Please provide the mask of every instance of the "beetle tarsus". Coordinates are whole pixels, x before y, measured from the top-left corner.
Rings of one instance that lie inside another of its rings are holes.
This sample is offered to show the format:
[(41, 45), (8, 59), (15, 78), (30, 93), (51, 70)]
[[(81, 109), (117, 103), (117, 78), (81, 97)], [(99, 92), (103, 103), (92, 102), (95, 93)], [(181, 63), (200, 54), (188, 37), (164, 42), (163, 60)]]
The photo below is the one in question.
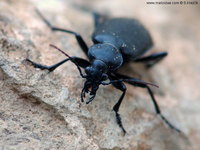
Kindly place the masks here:
[(119, 113), (115, 111), (116, 119), (117, 123), (122, 130), (125, 136), (126, 132), (127, 133), (123, 126), (121, 119), (121, 117)]
[(178, 132), (178, 133), (182, 133), (182, 131), (181, 130), (177, 128), (173, 125), (161, 114), (159, 114), (162, 120), (172, 129)]
[[(34, 68), (38, 68), (42, 70), (48, 70), (50, 72), (54, 71), (57, 67), (56, 68), (57, 64), (50, 66), (48, 66), (40, 64), (34, 62), (29, 59), (26, 59), (27, 62), (31, 63), (31, 64)], [(68, 59), (66, 60), (66, 59), (60, 62), (61, 64), (63, 61), (68, 61)], [(58, 62), (58, 64), (59, 64), (59, 63)]]

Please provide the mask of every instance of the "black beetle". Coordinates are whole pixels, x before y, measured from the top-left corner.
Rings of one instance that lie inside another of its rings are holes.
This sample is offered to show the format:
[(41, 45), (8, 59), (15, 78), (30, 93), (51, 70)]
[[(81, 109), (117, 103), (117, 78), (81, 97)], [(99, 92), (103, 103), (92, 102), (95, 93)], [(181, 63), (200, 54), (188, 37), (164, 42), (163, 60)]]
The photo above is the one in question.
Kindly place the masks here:
[[(148, 67), (152, 66), (166, 56), (167, 56), (167, 52), (154, 53), (148, 56), (142, 56), (146, 51), (150, 50), (153, 45), (151, 37), (149, 33), (143, 26), (141, 23), (134, 19), (121, 18), (107, 19), (103, 19), (103, 17), (96, 13), (94, 13), (94, 18), (95, 30), (92, 36), (92, 41), (95, 43), (89, 49), (80, 34), (72, 31), (55, 27), (50, 24), (43, 16), (37, 9), (36, 11), (38, 14), (46, 24), (53, 31), (58, 31), (65, 32), (71, 34), (75, 36), (79, 45), (90, 61), (75, 56), (71, 57), (63, 51), (55, 46), (51, 45), (52, 46), (67, 56), (67, 58), (56, 64), (51, 66), (47, 66), (39, 64), (27, 59), (34, 67), (51, 71), (55, 70), (56, 68), (69, 60), (74, 63), (77, 67), (79, 71), (81, 76), (86, 79), (84, 86), (81, 93), (81, 99), (83, 103), (85, 94), (89, 92), (90, 96), (89, 100), (85, 103), (90, 103), (94, 98), (99, 87), (99, 85), (107, 85), (112, 84), (116, 88), (123, 92), (117, 103), (114, 105), (113, 110), (115, 111), (117, 123), (124, 133), (127, 133), (123, 126), (120, 115), (118, 111), (126, 92), (126, 87), (123, 81), (137, 87), (146, 88), (151, 98), (155, 108), (156, 112), (169, 127), (179, 132), (181, 131), (173, 126), (162, 114), (156, 101), (152, 91), (149, 86), (157, 86), (151, 83), (148, 83), (141, 80), (123, 75), (117, 72), (118, 69), (128, 62), (146, 62)], [(85, 68), (85, 74), (82, 73), (81, 68)]]

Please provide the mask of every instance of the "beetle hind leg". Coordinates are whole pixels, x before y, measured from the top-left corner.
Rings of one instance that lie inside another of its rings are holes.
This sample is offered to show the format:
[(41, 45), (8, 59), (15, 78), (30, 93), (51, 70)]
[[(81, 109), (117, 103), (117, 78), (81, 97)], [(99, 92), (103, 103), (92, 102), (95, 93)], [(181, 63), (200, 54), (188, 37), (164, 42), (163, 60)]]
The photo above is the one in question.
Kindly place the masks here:
[(161, 119), (172, 129), (173, 129), (178, 132), (180, 133), (181, 131), (169, 122), (161, 112), (159, 107), (156, 101), (152, 91), (151, 90), (149, 86), (146, 86), (146, 87), (151, 98), (155, 108), (157, 114), (160, 115)]
[(94, 26), (95, 27), (96, 27), (100, 24), (106, 21), (107, 19), (108, 21), (109, 16), (103, 15), (96, 12), (91, 13), (93, 14)]
[(101, 21), (101, 15), (96, 12), (93, 12), (92, 15), (93, 15), (94, 25), (95, 27), (101, 23), (100, 19)]

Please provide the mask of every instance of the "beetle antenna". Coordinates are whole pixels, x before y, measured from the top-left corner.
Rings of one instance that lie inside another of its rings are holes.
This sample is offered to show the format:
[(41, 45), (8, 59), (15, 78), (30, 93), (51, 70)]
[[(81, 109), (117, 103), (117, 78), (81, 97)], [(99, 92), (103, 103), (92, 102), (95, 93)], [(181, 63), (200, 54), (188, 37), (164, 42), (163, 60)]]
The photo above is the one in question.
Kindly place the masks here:
[(74, 63), (77, 67), (79, 71), (82, 78), (85, 78), (87, 76), (83, 75), (83, 74), (80, 67), (79, 66), (74, 60), (73, 57), (70, 56), (62, 50), (60, 49), (56, 46), (52, 44), (50, 44), (50, 46), (56, 49), (62, 53), (70, 59), (70, 61)]

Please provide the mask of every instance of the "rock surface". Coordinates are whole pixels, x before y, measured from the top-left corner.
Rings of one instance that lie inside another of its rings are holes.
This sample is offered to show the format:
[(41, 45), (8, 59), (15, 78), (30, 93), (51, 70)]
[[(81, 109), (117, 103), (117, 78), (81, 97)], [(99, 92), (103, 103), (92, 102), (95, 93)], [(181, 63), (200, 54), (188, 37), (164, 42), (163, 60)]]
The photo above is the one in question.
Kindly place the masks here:
[[(200, 68), (200, 54), (198, 50), (200, 46), (199, 42), (200, 38), (199, 30), (200, 20), (198, 16), (200, 6), (183, 6), (147, 5), (145, 1), (135, 2), (128, 0), (125, 2), (122, 0), (99, 1), (63, 0), (58, 1), (54, 0), (34, 0), (30, 1), (24, 0), (0, 0), (0, 6), (0, 115), (0, 150), (9, 149), (23, 150), (38, 149), (63, 149), (72, 150), (86, 149), (90, 150), (99, 149), (167, 150), (194, 150), (199, 148), (200, 134), (200, 78), (199, 74)], [(159, 85), (161, 89), (153, 89), (157, 100), (165, 116), (175, 125), (182, 130), (181, 134), (177, 133), (164, 124), (162, 120), (155, 114), (154, 109), (149, 96), (145, 90), (127, 85), (128, 91), (124, 101), (120, 109), (124, 125), (128, 133), (124, 136), (115, 121), (115, 113), (111, 110), (121, 93), (112, 87), (109, 86), (100, 88), (94, 101), (88, 105), (80, 102), (80, 93), (84, 82), (81, 78), (75, 66), (70, 62), (50, 73), (33, 68), (29, 63), (25, 62), (25, 58), (29, 58), (37, 62), (48, 65), (53, 64), (65, 58), (61, 53), (49, 47), (49, 44), (55, 44), (72, 56), (77, 56), (85, 58), (73, 36), (62, 33), (56, 33), (51, 31), (41, 20), (35, 12), (35, 6), (39, 9), (51, 23), (62, 28), (71, 29), (80, 33), (84, 38), (89, 46), (92, 44), (90, 37), (93, 30), (93, 24), (91, 14), (83, 10), (86, 8), (91, 9), (110, 16), (120, 16), (133, 17), (139, 19), (150, 31), (154, 40), (155, 46), (157, 51), (165, 50), (169, 52), (169, 56), (163, 61), (149, 70), (145, 70), (143, 65), (137, 65), (130, 64), (122, 71), (132, 76), (140, 74), (145, 81), (150, 81)]]

